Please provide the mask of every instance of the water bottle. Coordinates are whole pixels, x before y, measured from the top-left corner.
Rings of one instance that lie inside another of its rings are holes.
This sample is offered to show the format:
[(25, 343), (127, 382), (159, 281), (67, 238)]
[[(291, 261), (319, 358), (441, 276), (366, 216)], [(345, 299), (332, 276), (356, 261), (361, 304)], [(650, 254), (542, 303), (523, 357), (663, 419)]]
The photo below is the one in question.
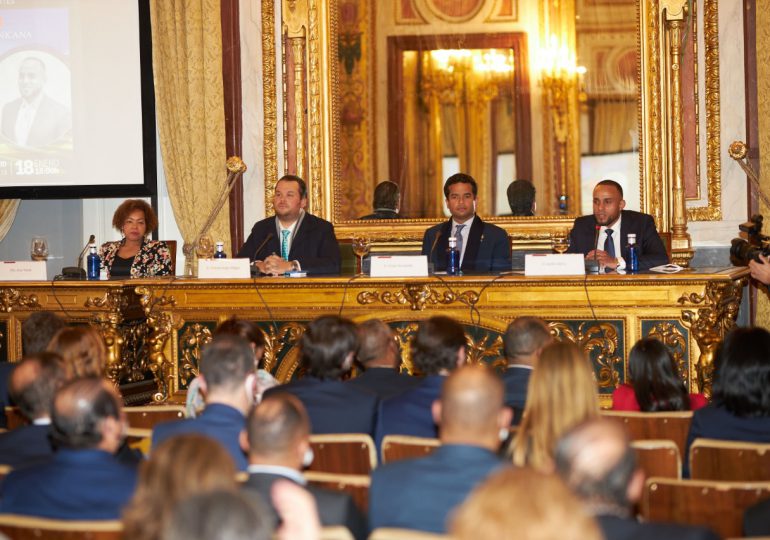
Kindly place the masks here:
[(100, 277), (100, 271), (101, 261), (95, 244), (90, 244), (89, 247), (90, 251), (87, 257), (87, 278), (90, 280), (98, 280)]
[(459, 275), (459, 266), (460, 254), (457, 248), (457, 240), (455, 236), (450, 236), (448, 239), (449, 247), (447, 253), (447, 267), (446, 271), (448, 275)]
[(638, 272), (639, 268), (638, 258), (639, 256), (639, 249), (636, 243), (636, 234), (628, 234), (628, 244), (627, 248), (628, 258), (626, 262), (626, 268), (628, 272), (633, 273)]
[(224, 242), (220, 241), (216, 242), (216, 250), (214, 256), (215, 259), (223, 259), (228, 257), (224, 251)]

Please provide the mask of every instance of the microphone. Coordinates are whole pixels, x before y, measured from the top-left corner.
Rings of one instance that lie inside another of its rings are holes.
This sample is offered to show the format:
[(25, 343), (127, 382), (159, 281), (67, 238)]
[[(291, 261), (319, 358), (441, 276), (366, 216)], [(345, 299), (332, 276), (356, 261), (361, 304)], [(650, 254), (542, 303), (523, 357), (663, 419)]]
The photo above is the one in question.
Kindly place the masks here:
[(590, 259), (585, 261), (585, 269), (587, 273), (599, 273), (599, 266), (597, 250), (598, 248), (598, 239), (601, 229), (601, 225), (597, 224), (595, 226), (595, 233), (593, 245), (595, 246), (594, 252), (594, 256), (593, 260)]
[(435, 263), (433, 259), (433, 255), (438, 242), (440, 239), (442, 235), (442, 231), (438, 230), (430, 250), (429, 255), (429, 263), (434, 265), (434, 271), (435, 269)]
[(82, 266), (82, 261), (86, 251), (88, 250), (89, 245), (95, 242), (95, 235), (91, 234), (88, 241), (79, 255), (77, 261), (77, 266), (73, 267), (64, 267), (62, 270), (62, 276), (66, 279), (83, 279), (86, 277), (86, 273)]
[[(250, 260), (253, 262), (257, 259), (257, 256), (267, 243), (274, 235), (271, 231), (267, 235), (254, 252)], [(252, 275), (257, 275), (259, 272), (255, 265), (251, 265)]]

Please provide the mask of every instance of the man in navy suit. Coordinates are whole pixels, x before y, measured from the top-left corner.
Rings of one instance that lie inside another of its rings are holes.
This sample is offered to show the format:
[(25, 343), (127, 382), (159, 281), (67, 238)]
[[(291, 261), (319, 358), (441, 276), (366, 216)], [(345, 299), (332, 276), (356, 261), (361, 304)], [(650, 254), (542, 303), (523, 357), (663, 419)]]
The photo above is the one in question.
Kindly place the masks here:
[(587, 260), (597, 260), (601, 268), (624, 270), (627, 264), (627, 258), (628, 233), (636, 234), (636, 241), (639, 251), (639, 270), (647, 270), (656, 266), (667, 264), (669, 260), (665, 247), (655, 228), (654, 221), (650, 215), (624, 209), (623, 188), (614, 180), (602, 180), (595, 187), (593, 193), (593, 215), (579, 217), (575, 221), (570, 236), (569, 253), (583, 253)]
[(206, 407), (199, 417), (163, 423), (156, 426), (153, 431), (152, 448), (173, 436), (182, 433), (196, 433), (208, 436), (218, 441), (230, 454), (239, 470), (245, 470), (248, 464), (245, 452), (241, 442), (241, 435), (245, 427), (246, 416), (253, 406), (256, 389), (256, 380), (254, 351), (248, 341), (238, 336), (230, 335), (219, 335), (203, 348), (200, 366), (201, 391), (206, 395)]
[(57, 451), (48, 462), (14, 470), (5, 479), (0, 490), (0, 513), (11, 513), (58, 519), (83, 520), (110, 520), (119, 519), (123, 508), (132, 496), (136, 483), (136, 468), (117, 462), (113, 454), (118, 450), (124, 433), (125, 421), (121, 398), (111, 384), (104, 379), (92, 377), (74, 380), (61, 388), (54, 399), (51, 432)]
[(448, 178), (444, 186), (447, 208), (451, 214), (451, 219), (430, 228), (423, 235), (422, 254), (428, 256), (429, 263), (433, 263), (436, 271), (446, 270), (447, 262), (448, 239), (451, 235), (457, 238), (457, 244), (460, 255), (460, 267), (463, 272), (499, 272), (511, 270), (511, 249), (507, 233), (501, 228), (486, 222), (476, 215), (477, 191), (477, 184), (471, 176), (463, 173), (457, 173)]
[(361, 323), (358, 327), (359, 345), (356, 355), (358, 362), (364, 367), (364, 371), (356, 377), (348, 381), (347, 385), (374, 393), (381, 400), (395, 396), (415, 386), (420, 382), (418, 378), (400, 374), (401, 355), (398, 342), (392, 329), (385, 323), (378, 319), (372, 319)]
[(503, 337), (504, 352), (507, 363), (506, 371), (502, 375), (505, 388), (505, 404), (514, 410), (513, 422), (516, 426), (520, 421), (526, 401), (529, 378), (543, 348), (553, 340), (550, 330), (543, 320), (537, 317), (527, 317), (518, 317), (509, 324)]
[(286, 393), (277, 393), (266, 398), (251, 413), (247, 423), (249, 455), (248, 479), (244, 485), (244, 489), (256, 491), (272, 508), (272, 487), (277, 480), (285, 479), (305, 488), (315, 499), (322, 526), (346, 526), (357, 539), (364, 540), (368, 533), (365, 519), (348, 494), (323, 489), (308, 484), (301, 471), (311, 463), (313, 455), (310, 446), (310, 420), (301, 402), (293, 395)]
[(66, 372), (61, 358), (54, 353), (42, 352), (23, 360), (13, 372), (10, 385), (11, 393), (20, 411), (31, 423), (0, 434), (0, 463), (16, 468), (29, 464), (45, 461), (53, 455), (53, 449), (50, 438), (51, 411), (55, 393), (66, 382)]
[(657, 523), (640, 523), (632, 515), (633, 506), (641, 497), (644, 487), (644, 473), (637, 467), (635, 454), (623, 425), (611, 419), (599, 418), (582, 423), (568, 431), (557, 444), (555, 454), (556, 471), (577, 496), (583, 501), (588, 512), (595, 516), (606, 540), (629, 540), (639, 538), (653, 538), (657, 540), (718, 540), (718, 536), (706, 528)]
[(413, 529), (437, 533), (446, 533), (446, 520), (454, 508), (461, 504), (471, 491), (488, 476), (507, 464), (496, 455), (502, 436), (507, 437), (512, 412), (503, 403), (504, 392), (502, 383), (495, 373), (484, 365), (468, 365), (460, 368), (447, 377), (439, 399), (432, 405), (432, 413), (440, 427), (441, 446), (424, 458), (399, 461), (379, 467), (373, 472), (369, 496), (370, 524), (371, 528), (390, 527)]
[(379, 449), (384, 437), (389, 434), (408, 435), (420, 437), (436, 438), (438, 431), (431, 409), (434, 401), (439, 397), (444, 379), (458, 367), (465, 363), (466, 355), (466, 341), (462, 326), (453, 319), (443, 316), (437, 316), (421, 321), (411, 344), (411, 354), (414, 367), (417, 372), (424, 376), (421, 382), (413, 388), (382, 402), (379, 409), (375, 441)]
[(358, 343), (355, 325), (350, 320), (335, 316), (322, 316), (309, 323), (300, 340), (302, 363), (307, 372), (304, 377), (270, 389), (263, 395), (270, 396), (281, 391), (293, 394), (302, 402), (310, 417), (312, 433), (360, 433), (373, 434), (378, 401), (375, 395), (342, 382), (341, 377), (350, 370)]
[(255, 224), (247, 240), (238, 252), (237, 257), (249, 257), (262, 274), (283, 275), (288, 272), (303, 271), (309, 274), (338, 274), (340, 270), (340, 252), (332, 224), (305, 211), (307, 204), (307, 189), (304, 180), (294, 175), (285, 175), (276, 183), (273, 200), (275, 216), (264, 219)]

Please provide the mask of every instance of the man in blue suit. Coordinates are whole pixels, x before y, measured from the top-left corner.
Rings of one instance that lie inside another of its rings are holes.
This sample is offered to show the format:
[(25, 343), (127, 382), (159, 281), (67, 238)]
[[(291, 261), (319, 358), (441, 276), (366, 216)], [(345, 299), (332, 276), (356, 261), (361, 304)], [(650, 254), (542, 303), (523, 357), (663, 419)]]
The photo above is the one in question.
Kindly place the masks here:
[(433, 402), (439, 397), (444, 379), (459, 366), (465, 363), (466, 355), (466, 341), (462, 326), (453, 319), (443, 316), (436, 316), (419, 323), (417, 331), (411, 343), (411, 355), (415, 370), (424, 376), (419, 385), (381, 403), (378, 415), (376, 434), (376, 444), (380, 449), (382, 440), (388, 434), (408, 435), (433, 438), (437, 437), (437, 429), (431, 409)]
[(507, 464), (496, 455), (502, 436), (507, 437), (511, 416), (511, 410), (503, 405), (503, 384), (494, 372), (482, 365), (468, 365), (458, 369), (446, 379), (439, 400), (432, 405), (432, 413), (441, 427), (441, 445), (431, 454), (423, 458), (399, 461), (379, 467), (373, 472), (369, 498), (370, 528), (391, 527), (413, 529), (437, 533), (446, 533), (446, 521), (453, 509), (463, 502), (470, 492), (488, 476)]
[(156, 426), (153, 431), (152, 448), (173, 436), (182, 433), (196, 433), (208, 436), (218, 441), (230, 454), (239, 470), (246, 470), (248, 464), (245, 452), (241, 445), (241, 434), (245, 428), (246, 417), (253, 405), (256, 388), (256, 379), (254, 351), (248, 341), (238, 336), (230, 335), (218, 335), (202, 351), (200, 367), (201, 390), (206, 396), (206, 407), (199, 417), (163, 423)]
[(302, 363), (307, 372), (304, 377), (270, 389), (264, 393), (265, 397), (281, 392), (288, 392), (296, 396), (305, 406), (311, 421), (312, 433), (360, 433), (373, 434), (378, 402), (376, 395), (359, 389), (342, 382), (341, 377), (351, 369), (358, 342), (355, 325), (349, 320), (336, 316), (322, 316), (309, 323), (300, 340)]
[(136, 468), (118, 462), (114, 455), (121, 443), (125, 426), (125, 419), (122, 408), (122, 400), (110, 383), (100, 378), (85, 378), (74, 380), (61, 388), (54, 399), (51, 430), (56, 452), (49, 462), (14, 470), (5, 479), (0, 490), (0, 513), (11, 513), (58, 519), (81, 520), (110, 520), (119, 519), (123, 508), (132, 496), (136, 483)]
[(451, 219), (430, 228), (423, 235), (422, 254), (427, 256), (429, 263), (433, 263), (436, 271), (446, 271), (447, 261), (448, 240), (451, 235), (457, 238), (457, 244), (460, 255), (460, 267), (463, 272), (497, 272), (510, 271), (512, 267), (510, 242), (507, 233), (501, 228), (486, 222), (476, 215), (477, 193), (478, 189), (475, 181), (469, 174), (457, 173), (448, 178), (444, 186), (447, 208), (451, 214)]
[(24, 359), (12, 373), (10, 386), (11, 394), (20, 411), (31, 423), (0, 434), (0, 463), (15, 468), (48, 460), (53, 456), (53, 449), (50, 437), (51, 411), (55, 393), (66, 382), (66, 372), (61, 358), (53, 353), (43, 352)]

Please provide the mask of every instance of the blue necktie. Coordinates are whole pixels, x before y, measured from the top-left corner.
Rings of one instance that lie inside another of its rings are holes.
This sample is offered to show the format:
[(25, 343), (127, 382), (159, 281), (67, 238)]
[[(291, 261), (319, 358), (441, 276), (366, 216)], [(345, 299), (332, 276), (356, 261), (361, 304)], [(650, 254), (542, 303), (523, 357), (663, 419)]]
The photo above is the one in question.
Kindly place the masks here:
[(281, 258), (284, 260), (288, 260), (289, 252), (289, 236), (291, 232), (290, 230), (281, 230)]
[(604, 251), (611, 257), (615, 258), (616, 254), (615, 253), (615, 249), (614, 242), (612, 236), (613, 230), (609, 228), (605, 230), (606, 236), (604, 247)]
[(463, 224), (457, 224), (455, 231), (455, 236), (457, 243), (457, 248), (460, 259), (462, 259), (463, 238), (461, 233), (462, 229), (467, 225)]

